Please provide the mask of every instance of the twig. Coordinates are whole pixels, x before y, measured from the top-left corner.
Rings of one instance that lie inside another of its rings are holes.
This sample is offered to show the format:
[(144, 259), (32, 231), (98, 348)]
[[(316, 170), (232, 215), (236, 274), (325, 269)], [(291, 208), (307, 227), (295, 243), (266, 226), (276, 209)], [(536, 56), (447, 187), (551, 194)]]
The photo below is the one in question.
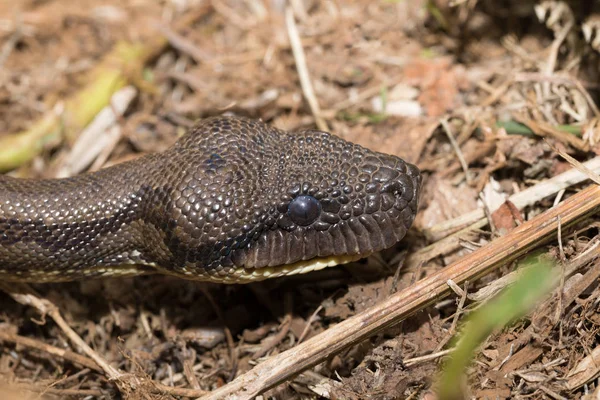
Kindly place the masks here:
[(317, 318), (316, 317), (323, 307), (322, 303), (317, 308), (311, 315), (307, 321), (303, 330), (299, 338), (298, 339), (298, 343), (301, 343), (305, 338), (308, 333), (313, 321)]
[(0, 330), (0, 341), (4, 341), (13, 343), (38, 350), (61, 358), (96, 371), (98, 372), (102, 372), (102, 370), (95, 362), (88, 358), (68, 350), (63, 349), (41, 342), (37, 340)]
[(312, 85), (306, 62), (304, 51), (302, 45), (294, 19), (293, 11), (289, 6), (285, 13), (285, 17), (288, 34), (298, 73), (302, 89), (305, 97), (308, 103), (315, 120), (317, 127), (321, 130), (328, 131), (328, 127), (324, 119), (323, 120), (319, 104), (316, 98)]
[(235, 9), (226, 4), (222, 1), (215, 0), (211, 0), (210, 3), (216, 12), (225, 18), (230, 24), (237, 26), (243, 30), (248, 30), (257, 25), (262, 18), (259, 14), (258, 18), (252, 18), (250, 19), (246, 16), (242, 16), (237, 13)]
[[(87, 396), (98, 397), (102, 396), (104, 393), (102, 391), (94, 389), (59, 389), (55, 388), (39, 387), (31, 385), (17, 384), (19, 385), (10, 385), (9, 388), (13, 388), (18, 390), (30, 392), (34, 392), (42, 394), (49, 394), (60, 395), (64, 397), (65, 396), (76, 396), (79, 398), (83, 398)], [(42, 399), (46, 397), (44, 397), (37, 397)]]
[(467, 298), (468, 290), (468, 282), (467, 280), (464, 284), (464, 288), (463, 293), (461, 297), (450, 328), (449, 333), (453, 334), (456, 332), (456, 328), (458, 324), (458, 321), (460, 316), (463, 312), (464, 306), (466, 302)]
[(14, 31), (9, 38), (5, 43), (0, 50), (0, 68), (2, 68), (4, 64), (18, 43), (21, 39), (23, 35), (22, 28), (22, 22), (19, 17), (19, 21), (16, 24)]
[(196, 397), (205, 395), (207, 392), (203, 390), (199, 389), (192, 389), (177, 387), (173, 387), (161, 384), (155, 381), (149, 381), (150, 385), (149, 388), (151, 392), (155, 394), (176, 396), (187, 397)]
[(462, 152), (452, 132), (447, 119), (443, 117), (440, 122), (455, 152), (461, 166), (465, 174), (466, 183), (471, 184), (472, 180), (468, 165)]
[(548, 388), (542, 385), (540, 385), (539, 388), (540, 390), (550, 397), (557, 400), (567, 400), (567, 398), (562, 396)]
[(600, 187), (594, 185), (574, 195), (556, 207), (550, 209), (518, 227), (506, 235), (491, 242), (487, 245), (407, 288), (391, 296), (380, 303), (348, 319), (295, 347), (269, 359), (230, 383), (210, 393), (202, 400), (213, 400), (226, 398), (233, 395), (238, 399), (250, 399), (349, 346), (354, 344), (391, 326), (429, 305), (450, 292), (447, 282), (450, 278), (459, 285), (468, 280), (472, 281), (529, 251), (555, 233), (559, 214), (564, 227), (571, 224), (597, 210), (600, 206)]
[(411, 366), (417, 364), (421, 362), (433, 360), (447, 355), (451, 353), (454, 349), (447, 349), (449, 350), (445, 350), (434, 352), (434, 353), (423, 356), (413, 358), (404, 360), (403, 364), (407, 366)]
[(347, 108), (353, 106), (378, 94), (383, 90), (389, 90), (403, 80), (403, 76), (395, 76), (389, 79), (384, 79), (383, 82), (378, 82), (370, 87), (364, 90), (358, 94), (350, 97), (336, 104), (328, 110), (326, 110), (326, 114), (334, 114)]
[(390, 295), (396, 292), (397, 291), (400, 275), (401, 270), (403, 269), (406, 258), (407, 252), (405, 249), (405, 251), (401, 251), (395, 258), (394, 256), (394, 262), (398, 257), (398, 261), (390, 264), (396, 264), (397, 262), (397, 265), (392, 281), (388, 295)]
[(596, 89), (600, 88), (600, 86), (597, 82), (583, 81), (566, 73), (556, 73), (549, 76), (540, 72), (518, 72), (514, 74), (514, 82), (518, 83), (535, 81), (538, 82), (550, 82), (556, 84), (566, 85), (575, 87), (578, 89), (583, 88)]
[(482, 203), (484, 212), (490, 228), (490, 231), (492, 235), (493, 236), (497, 234), (497, 230), (493, 219), (492, 212), (490, 209), (488, 202), (487, 202), (483, 192), (479, 192), (479, 197)]
[(201, 63), (210, 61), (212, 57), (194, 44), (171, 28), (161, 24), (156, 24), (155, 28), (164, 36), (171, 46), (180, 52), (189, 56), (198, 63)]
[(561, 271), (560, 276), (560, 284), (558, 292), (558, 305), (556, 309), (553, 322), (556, 323), (560, 320), (560, 316), (563, 311), (564, 294), (565, 276), (565, 267), (566, 257), (564, 251), (562, 237), (562, 225), (560, 215), (558, 219), (557, 234), (557, 239), (559, 248), (560, 266)]
[(543, 137), (551, 137), (560, 142), (568, 144), (577, 149), (585, 152), (589, 150), (589, 144), (582, 139), (568, 132), (557, 129), (554, 125), (541, 121), (533, 120), (521, 115), (515, 115), (513, 119), (525, 125), (536, 135)]
[[(513, 79), (509, 79), (502, 83), (502, 84), (495, 88), (492, 87), (492, 90), (490, 94), (486, 99), (481, 102), (481, 107), (486, 108), (490, 106), (494, 103), (507, 92), (510, 87), (513, 83)], [(481, 83), (481, 87), (488, 84), (483, 81), (477, 83)]]
[(451, 327), (448, 329), (447, 334), (437, 345), (435, 348), (434, 353), (441, 351), (454, 336), (456, 333), (456, 328), (458, 324), (460, 316), (464, 314), (464, 308), (467, 298), (469, 298), (468, 291), (469, 282), (467, 280), (464, 284), (464, 290), (454, 283), (453, 281), (449, 280), (448, 283), (450, 287), (460, 298), (457, 309), (454, 314), (452, 321)]
[[(569, 21), (569, 22), (556, 36), (550, 48), (550, 52), (548, 56), (548, 60), (543, 71), (546, 75), (551, 76), (553, 73), (557, 62), (558, 54), (560, 47), (568, 35), (571, 31), (573, 27), (573, 21)], [(549, 85), (547, 82), (544, 86), (544, 94), (546, 98), (550, 96), (549, 89)]]
[(588, 91), (584, 88), (583, 84), (578, 80), (576, 80), (576, 86), (581, 94), (584, 96), (588, 104), (594, 113), (594, 114), (596, 118), (600, 117), (600, 111), (594, 100), (592, 98)]
[(594, 171), (590, 168), (584, 164), (573, 158), (573, 157), (561, 150), (551, 144), (546, 140), (546, 143), (572, 166), (586, 176), (595, 183), (600, 185), (600, 176)]
[(290, 329), (292, 318), (291, 312), (284, 317), (284, 320), (280, 326), (279, 332), (265, 340), (259, 350), (252, 355), (252, 360), (257, 360), (265, 355), (282, 341), (287, 335)]

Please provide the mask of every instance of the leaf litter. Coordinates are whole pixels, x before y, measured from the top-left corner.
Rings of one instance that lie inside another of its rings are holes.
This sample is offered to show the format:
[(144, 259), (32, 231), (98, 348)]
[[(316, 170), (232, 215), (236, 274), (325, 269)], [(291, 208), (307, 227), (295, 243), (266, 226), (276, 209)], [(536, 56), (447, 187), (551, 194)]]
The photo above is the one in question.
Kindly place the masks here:
[[(553, 206), (556, 195), (547, 195), (525, 206), (503, 200), (574, 168), (553, 150), (553, 146), (583, 162), (598, 156), (598, 46), (600, 10), (594, 2), (554, 1), (381, 1), (306, 1), (289, 1), (306, 58), (306, 66), (322, 115), (332, 132), (360, 144), (406, 158), (422, 167), (425, 177), (420, 214), (406, 239), (394, 248), (359, 263), (301, 276), (242, 286), (203, 284), (156, 276), (33, 286), (40, 296), (56, 305), (73, 331), (111, 366), (134, 378), (117, 385), (87, 357), (82, 361), (58, 323), (0, 293), (0, 381), (17, 399), (42, 395), (48, 398), (165, 398), (194, 397), (222, 386), (270, 356), (286, 350), (417, 281)], [(128, 77), (139, 93), (112, 125), (120, 132), (90, 145), (90, 167), (97, 168), (166, 148), (197, 119), (226, 112), (265, 120), (286, 130), (315, 126), (316, 121), (301, 86), (286, 29), (284, 2), (242, 1), (57, 1), (0, 2), (0, 138), (28, 129), (85, 84), (88, 74), (119, 41), (136, 42), (163, 35), (169, 44), (143, 68), (142, 77)], [(560, 240), (540, 244), (539, 251), (553, 255), (563, 266), (564, 279), (559, 289), (526, 317), (487, 338), (467, 372), (470, 395), (477, 398), (581, 398), (597, 394), (598, 359), (598, 217), (591, 216), (561, 231)], [(516, 268), (510, 262), (498, 271), (468, 284), (464, 304), (459, 307), (459, 297), (442, 299), (414, 316), (316, 365), (313, 369), (267, 391), (262, 398), (292, 399), (309, 398), (389, 399), (433, 396), (434, 378), (447, 357), (451, 338), (460, 325), (455, 323), (507, 284), (500, 278)], [(28, 162), (9, 173), (25, 177), (52, 177), (64, 172), (65, 160), (76, 159), (74, 142), (61, 140), (48, 143)], [(475, 209), (485, 210), (492, 223), (463, 233), (464, 225), (450, 223)], [(589, 183), (583, 182), (559, 192), (560, 199), (572, 195)], [(196, 12), (192, 22), (175, 28), (179, 20)], [(451, 246), (441, 240), (458, 233)], [(69, 350), (62, 357), (51, 349)]]

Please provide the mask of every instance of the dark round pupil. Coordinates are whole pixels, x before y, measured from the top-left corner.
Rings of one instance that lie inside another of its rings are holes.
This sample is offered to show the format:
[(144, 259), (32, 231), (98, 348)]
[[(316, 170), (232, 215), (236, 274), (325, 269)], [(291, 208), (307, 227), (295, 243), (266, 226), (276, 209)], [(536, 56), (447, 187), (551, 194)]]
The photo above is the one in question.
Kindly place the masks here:
[(316, 220), (319, 216), (321, 212), (321, 205), (318, 200), (311, 196), (305, 195), (301, 195), (291, 201), (288, 207), (288, 214), (294, 223), (301, 226), (307, 226)]

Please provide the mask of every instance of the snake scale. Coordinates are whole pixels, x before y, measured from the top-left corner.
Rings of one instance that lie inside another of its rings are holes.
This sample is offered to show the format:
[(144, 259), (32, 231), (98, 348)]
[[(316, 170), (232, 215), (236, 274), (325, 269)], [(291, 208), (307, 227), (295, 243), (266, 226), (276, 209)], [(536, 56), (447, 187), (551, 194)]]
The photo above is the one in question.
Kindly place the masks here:
[(0, 280), (39, 282), (76, 280), (90, 277), (138, 275), (157, 272), (189, 279), (231, 283), (239, 283), (304, 272), (353, 261), (393, 245), (402, 239), (415, 218), (421, 181), (420, 170), (397, 157), (372, 151), (327, 133), (314, 130), (287, 132), (258, 121), (227, 117), (214, 117), (200, 122), (164, 152), (148, 155), (91, 173), (64, 179), (26, 180), (0, 175)]

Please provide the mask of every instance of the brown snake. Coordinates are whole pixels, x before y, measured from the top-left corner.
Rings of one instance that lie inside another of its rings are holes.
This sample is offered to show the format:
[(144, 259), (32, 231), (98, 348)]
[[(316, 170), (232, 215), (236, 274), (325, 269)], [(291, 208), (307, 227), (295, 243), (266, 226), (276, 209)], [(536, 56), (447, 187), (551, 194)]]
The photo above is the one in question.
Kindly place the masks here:
[(205, 120), (194, 127), (165, 152), (149, 155), (95, 172), (64, 179), (24, 180), (0, 175), (0, 281), (61, 281), (101, 276), (134, 275), (155, 272), (191, 279), (230, 283), (245, 282), (309, 271), (355, 260), (391, 246), (401, 240), (415, 217), (421, 178), (418, 168), (397, 157), (371, 151), (327, 133), (313, 130), (286, 132), (257, 121), (220, 117)]

